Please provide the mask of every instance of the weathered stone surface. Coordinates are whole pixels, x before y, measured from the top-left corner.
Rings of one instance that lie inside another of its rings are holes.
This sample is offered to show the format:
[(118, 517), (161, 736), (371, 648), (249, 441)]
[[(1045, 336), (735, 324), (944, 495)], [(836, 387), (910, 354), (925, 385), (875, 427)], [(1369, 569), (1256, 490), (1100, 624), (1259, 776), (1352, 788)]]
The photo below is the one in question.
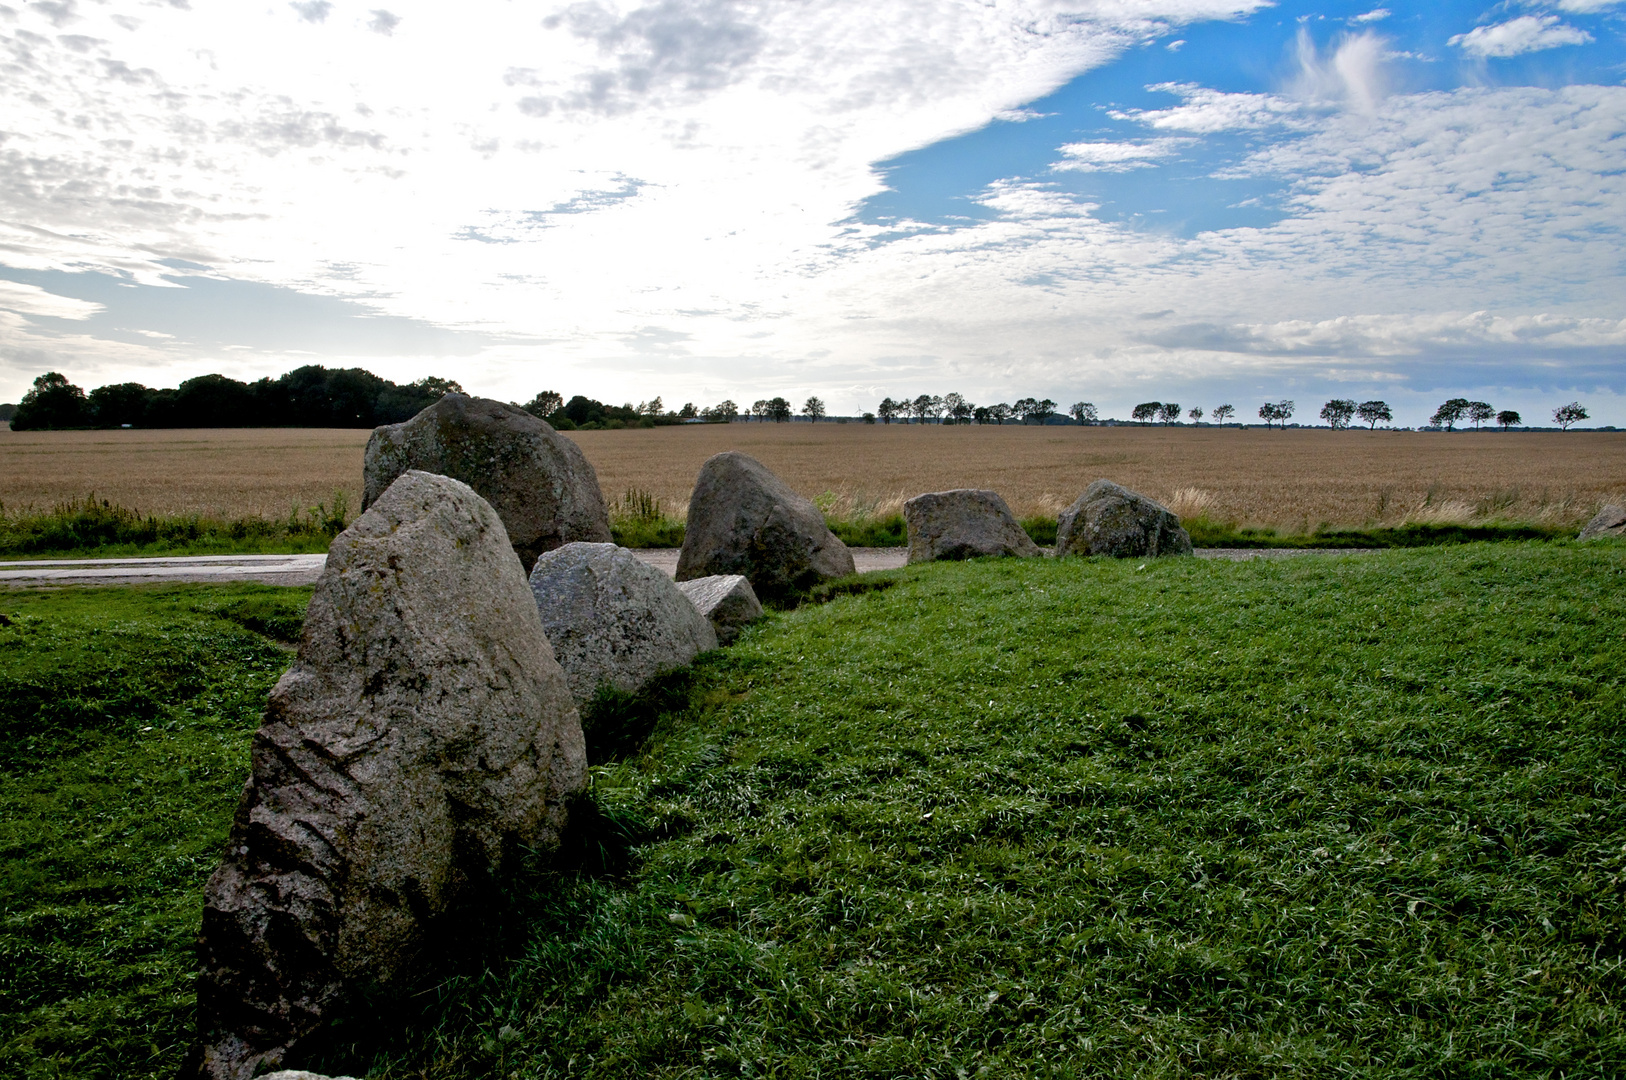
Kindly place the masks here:
[(347, 1076), (333, 1077), (301, 1070), (282, 1070), (260, 1076), (255, 1080), (356, 1080), (356, 1078)]
[(718, 647), (714, 629), (669, 577), (615, 544), (571, 543), (540, 556), (529, 580), (544, 629), (578, 703), (586, 703), (603, 683), (623, 691), (634, 691), (658, 673), (687, 665), (700, 653)]
[(1156, 501), (1103, 479), (1092, 483), (1079, 498), (1059, 516), (1055, 555), (1104, 555), (1116, 557), (1139, 557), (1193, 554), (1190, 536), (1181, 526), (1179, 518)]
[(1578, 536), (1578, 540), (1587, 540), (1595, 538), (1612, 536), (1617, 537), (1626, 536), (1626, 507), (1610, 504), (1604, 506), (1600, 511), (1581, 531)]
[(700, 614), (710, 622), (720, 644), (728, 644), (736, 638), (744, 627), (762, 616), (763, 609), (748, 579), (741, 575), (715, 575), (677, 583), (677, 587), (684, 593)]
[(387, 987), (412, 974), (437, 932), (435, 921), (521, 845), (545, 849), (556, 844), (572, 799), (585, 783), (585, 751), (577, 712), (499, 518), (468, 486), (446, 477), (413, 471), (404, 474), (334, 541), (309, 605), (297, 659), (272, 691), (251, 751), (252, 771), (235, 817), (225, 859), (207, 884), (200, 941), (199, 1064), (203, 1077), (242, 1080), (259, 1067), (276, 1067), (359, 983)]
[(777, 599), (827, 580), (855, 573), (851, 551), (827, 529), (821, 511), (809, 500), (797, 494), (760, 463), (743, 453), (729, 451), (714, 456), (703, 463), (690, 501), (684, 541), (675, 578), (682, 582), (708, 576), (738, 574), (747, 577), (759, 598)]
[(406, 422), (376, 428), (365, 450), (363, 509), (369, 507), (400, 474), (413, 469), (449, 476), (468, 484), (497, 511), (526, 572), (541, 553), (572, 541), (609, 542), (611, 538), (606, 505), (593, 468), (576, 444), (539, 419), (515, 407), (493, 400), (450, 393)]
[(1041, 550), (1019, 525), (1004, 500), (992, 490), (957, 489), (919, 495), (904, 504), (904, 513), (908, 534), (908, 562), (913, 563), (944, 560), (960, 560), (982, 556), (1006, 556), (1031, 557), (1041, 555)]

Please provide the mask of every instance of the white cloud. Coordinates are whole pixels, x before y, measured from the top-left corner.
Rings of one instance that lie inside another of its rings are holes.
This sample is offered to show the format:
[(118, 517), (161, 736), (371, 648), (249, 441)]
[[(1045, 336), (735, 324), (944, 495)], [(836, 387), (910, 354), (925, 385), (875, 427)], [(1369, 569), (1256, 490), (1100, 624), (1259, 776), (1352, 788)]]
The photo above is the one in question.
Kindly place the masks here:
[(1577, 14), (1591, 14), (1606, 10), (1619, 4), (1623, 0), (1557, 0), (1555, 6), (1560, 10)]
[(1221, 92), (1194, 84), (1166, 83), (1152, 86), (1147, 89), (1177, 95), (1183, 103), (1170, 109), (1113, 111), (1109, 114), (1117, 119), (1138, 121), (1155, 129), (1210, 134), (1228, 131), (1255, 130), (1284, 125), (1293, 126), (1302, 123), (1303, 113), (1300, 103), (1277, 95)]
[(89, 318), (103, 310), (102, 305), (61, 296), (51, 293), (36, 286), (0, 280), (0, 309), (20, 314), (42, 316), (62, 319), (81, 320)]
[(1353, 17), (1348, 21), (1355, 24), (1368, 24), (1389, 18), (1391, 13), (1388, 9), (1380, 7)]
[(1561, 22), (1558, 16), (1523, 16), (1495, 25), (1477, 27), (1465, 34), (1456, 35), (1448, 39), (1448, 44), (1459, 47), (1465, 52), (1481, 58), (1506, 58), (1562, 46), (1584, 44), (1593, 40), (1589, 33)]
[(1062, 145), (1059, 149), (1067, 158), (1051, 167), (1058, 171), (1107, 172), (1123, 172), (1141, 168), (1153, 167), (1155, 160), (1170, 156), (1190, 140), (1167, 138), (1143, 143), (1109, 142), (1085, 142)]

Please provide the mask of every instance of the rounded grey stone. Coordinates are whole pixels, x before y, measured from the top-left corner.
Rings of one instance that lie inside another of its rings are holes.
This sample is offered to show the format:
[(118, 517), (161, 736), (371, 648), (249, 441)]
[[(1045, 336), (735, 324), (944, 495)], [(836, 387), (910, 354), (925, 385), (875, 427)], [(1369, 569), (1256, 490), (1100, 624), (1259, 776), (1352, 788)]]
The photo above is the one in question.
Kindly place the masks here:
[(1147, 557), (1193, 554), (1193, 546), (1178, 517), (1156, 501), (1101, 478), (1089, 485), (1083, 494), (1059, 516), (1055, 555), (1102, 555), (1116, 557)]
[(688, 665), (700, 653), (718, 647), (715, 630), (671, 579), (618, 545), (577, 542), (542, 554), (532, 571), (529, 583), (541, 621), (578, 704), (587, 702), (603, 684), (631, 693), (659, 673)]
[(468, 484), (497, 511), (526, 572), (541, 553), (572, 541), (608, 542), (611, 538), (606, 505), (594, 470), (576, 444), (533, 415), (503, 402), (449, 393), (405, 423), (376, 427), (364, 453), (364, 511), (403, 473), (413, 469), (449, 476)]
[(905, 503), (904, 512), (908, 533), (908, 562), (913, 563), (990, 556), (1034, 557), (1043, 553), (1019, 525), (1004, 500), (994, 491), (974, 489), (956, 489), (919, 495)]
[(675, 575), (679, 582), (707, 576), (738, 574), (748, 578), (759, 598), (780, 599), (824, 581), (856, 573), (851, 551), (826, 527), (821, 511), (809, 500), (797, 494), (757, 460), (735, 450), (717, 454), (703, 463), (689, 505), (684, 541)]
[(1603, 537), (1619, 537), (1626, 536), (1626, 507), (1608, 503), (1583, 528), (1578, 535), (1577, 540), (1587, 540)]

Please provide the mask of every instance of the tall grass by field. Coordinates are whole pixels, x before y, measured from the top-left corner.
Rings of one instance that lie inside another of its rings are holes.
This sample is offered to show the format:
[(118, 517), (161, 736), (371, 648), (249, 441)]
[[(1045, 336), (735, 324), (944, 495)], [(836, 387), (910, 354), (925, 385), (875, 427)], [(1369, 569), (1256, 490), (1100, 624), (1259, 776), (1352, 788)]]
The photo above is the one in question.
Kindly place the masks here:
[[(607, 699), (588, 712), (593, 787), (560, 863), (521, 874), (482, 926), (493, 935), (399, 1001), (369, 1001), (336, 1024), (312, 1066), (371, 1077), (1080, 1076), (1612, 1076), (1626, 1070), (1626, 719), (1626, 544), (1493, 544), (1260, 562), (1035, 560), (933, 564), (865, 577), (866, 591), (772, 615), (732, 645), (638, 699)], [(0, 952), (11, 958), (0, 1017), (0, 1077), (170, 1075), (190, 1024), (188, 926), (235, 802), (256, 707), (282, 661), (290, 607), (267, 608), (272, 590), (189, 588), (0, 593), (0, 709), (9, 733), (0, 798), (6, 872)]]
[(148, 516), (93, 496), (40, 513), (10, 513), (0, 504), (0, 558), (107, 558), (148, 556), (161, 554), (324, 553), (335, 536), (345, 528), (350, 509), (343, 491), (334, 493), (331, 503), (291, 509), (285, 519), (243, 518), (224, 520), (197, 515), (162, 517)]

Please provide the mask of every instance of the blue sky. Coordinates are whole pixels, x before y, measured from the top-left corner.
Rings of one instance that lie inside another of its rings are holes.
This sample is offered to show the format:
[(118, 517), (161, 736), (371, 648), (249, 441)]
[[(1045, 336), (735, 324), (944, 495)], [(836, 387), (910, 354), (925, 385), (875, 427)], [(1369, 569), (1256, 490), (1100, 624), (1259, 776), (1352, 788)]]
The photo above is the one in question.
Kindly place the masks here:
[(1205, 0), (967, 3), (735, 0), (438, 5), (78, 3), (0, 1), (0, 400), (15, 400), (41, 370), (60, 370), (87, 387), (128, 378), (160, 386), (212, 370), (250, 379), (306, 363), (361, 364), (397, 380), (442, 373), (490, 396), (524, 400), (544, 387), (616, 401), (824, 396), (835, 413), (870, 409), (880, 397), (957, 391), (978, 402), (1032, 396), (1095, 401), (1110, 416), (1150, 398), (1205, 404), (1384, 396), (1413, 425), (1446, 396), (1473, 396), (1535, 416), (1580, 398), (1600, 423), (1625, 424), (1626, 3), (1616, 0), (1388, 5)]

